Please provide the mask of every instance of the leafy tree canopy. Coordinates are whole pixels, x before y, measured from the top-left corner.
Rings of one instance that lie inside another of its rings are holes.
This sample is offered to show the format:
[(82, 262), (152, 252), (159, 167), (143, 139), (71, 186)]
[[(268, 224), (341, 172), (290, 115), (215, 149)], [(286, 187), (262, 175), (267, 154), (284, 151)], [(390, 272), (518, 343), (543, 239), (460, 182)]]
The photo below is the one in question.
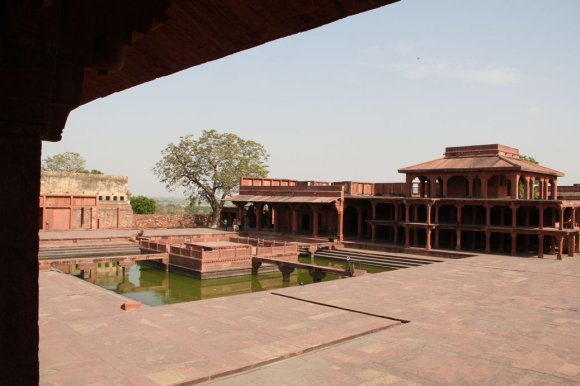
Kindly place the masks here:
[(135, 214), (154, 214), (156, 211), (156, 203), (154, 199), (149, 198), (145, 196), (140, 195), (131, 198), (130, 203)]
[(536, 164), (540, 164), (539, 163), (536, 159), (531, 156), (525, 155), (520, 155), (520, 159)]
[(42, 169), (48, 171), (67, 172), (76, 173), (84, 171), (86, 162), (79, 153), (71, 152), (66, 152), (43, 159), (42, 165)]
[(88, 170), (85, 168), (86, 162), (80, 154), (75, 152), (66, 152), (64, 153), (58, 154), (51, 157), (44, 158), (42, 162), (42, 170), (49, 171), (77, 173), (99, 174), (103, 174), (102, 172), (96, 169)]
[(162, 152), (162, 158), (155, 166), (153, 170), (160, 180), (165, 183), (169, 190), (174, 190), (179, 187), (183, 188), (193, 202), (196, 198), (209, 204), (212, 210), (212, 224), (216, 226), (223, 206), (222, 198), (237, 191), (240, 176), (261, 177), (266, 177), (268, 173), (267, 166), (268, 155), (264, 147), (259, 143), (249, 140), (245, 140), (232, 133), (219, 133), (215, 130), (204, 130), (199, 138), (190, 135), (181, 138), (178, 144), (169, 144)]

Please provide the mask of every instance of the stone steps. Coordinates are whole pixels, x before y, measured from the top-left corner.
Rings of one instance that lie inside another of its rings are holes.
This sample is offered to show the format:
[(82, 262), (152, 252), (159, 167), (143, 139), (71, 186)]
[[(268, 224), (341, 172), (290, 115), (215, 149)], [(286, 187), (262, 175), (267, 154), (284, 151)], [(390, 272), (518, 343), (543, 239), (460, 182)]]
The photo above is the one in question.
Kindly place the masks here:
[(39, 251), (39, 259), (50, 259), (88, 257), (111, 256), (133, 255), (140, 254), (140, 250), (138, 244), (126, 242), (122, 243), (92, 244), (73, 245), (43, 246), (42, 245)]
[(318, 257), (346, 261), (347, 255), (353, 263), (359, 263), (367, 265), (393, 269), (400, 269), (413, 267), (440, 262), (437, 260), (426, 259), (404, 256), (382, 255), (374, 253), (368, 253), (364, 251), (356, 251), (350, 250), (346, 251), (338, 249), (334, 250), (318, 250), (313, 256)]

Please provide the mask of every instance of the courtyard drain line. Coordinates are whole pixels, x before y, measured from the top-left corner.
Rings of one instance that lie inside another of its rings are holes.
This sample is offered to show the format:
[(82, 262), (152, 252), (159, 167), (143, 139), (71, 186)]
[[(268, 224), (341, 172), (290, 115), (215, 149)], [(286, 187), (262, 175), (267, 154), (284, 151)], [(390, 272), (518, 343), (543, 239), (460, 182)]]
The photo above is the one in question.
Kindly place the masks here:
[(411, 322), (411, 321), (403, 319), (391, 317), (384, 315), (367, 312), (329, 304), (301, 298), (283, 294), (274, 292), (270, 294), (282, 297), (304, 302), (326, 307), (337, 309), (349, 312), (356, 313), (368, 316), (380, 318), (399, 322), (402, 324), (406, 324)]
[(178, 383), (175, 385), (190, 385), (209, 382), (229, 377), (256, 369), (288, 359), (312, 352), (320, 350), (361, 337), (372, 334), (408, 323), (412, 321), (387, 316), (328, 304), (300, 298), (274, 292), (270, 293), (274, 295), (290, 299), (313, 304), (321, 306), (359, 314), (393, 321), (399, 323), (377, 327), (330, 341), (318, 344), (299, 350), (286, 353), (277, 357), (261, 361), (237, 368), (205, 376), (199, 378)]

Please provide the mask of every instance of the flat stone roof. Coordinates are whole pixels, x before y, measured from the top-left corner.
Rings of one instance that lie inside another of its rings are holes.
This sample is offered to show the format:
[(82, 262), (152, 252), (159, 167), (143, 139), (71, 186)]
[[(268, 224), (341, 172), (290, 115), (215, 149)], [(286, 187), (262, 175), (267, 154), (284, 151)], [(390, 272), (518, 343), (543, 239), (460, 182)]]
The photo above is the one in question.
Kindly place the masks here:
[(280, 383), (297, 385), (310, 384), (571, 384), (580, 382), (580, 259), (567, 257), (562, 260), (482, 255), (360, 277), (223, 298), (155, 307), (126, 312), (121, 310), (122, 297), (76, 278), (54, 272), (40, 272), (40, 371), (42, 384), (111, 384), (166, 385), (184, 382), (216, 380), (217, 384), (231, 385)]
[(247, 246), (247, 244), (238, 243), (227, 241), (213, 241), (199, 242), (193, 241), (195, 242), (187, 242), (184, 244), (189, 245), (193, 245), (198, 246), (209, 249), (222, 249), (243, 246)]

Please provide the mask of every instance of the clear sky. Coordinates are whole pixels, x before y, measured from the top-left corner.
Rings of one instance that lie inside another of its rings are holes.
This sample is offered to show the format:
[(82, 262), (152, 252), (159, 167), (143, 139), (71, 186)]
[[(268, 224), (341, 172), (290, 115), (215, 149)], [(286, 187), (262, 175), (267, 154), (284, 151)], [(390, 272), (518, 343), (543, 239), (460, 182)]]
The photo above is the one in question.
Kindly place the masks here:
[(441, 157), (446, 146), (498, 143), (519, 148), (521, 153), (535, 157), (543, 165), (566, 173), (560, 184), (580, 183), (580, 0), (497, 0), (475, 1), (449, 0), (403, 0), (398, 3), (352, 17), (187, 70), (81, 106), (70, 114), (61, 143), (43, 143), (43, 157), (68, 151), (79, 152), (87, 161), (88, 169), (97, 168), (110, 175), (128, 175), (131, 192), (156, 197), (182, 195), (168, 192), (151, 171), (165, 146), (188, 134), (198, 135), (204, 129), (232, 132), (265, 145), (270, 155), (270, 177), (302, 180), (392, 182), (404, 180), (396, 169)]

